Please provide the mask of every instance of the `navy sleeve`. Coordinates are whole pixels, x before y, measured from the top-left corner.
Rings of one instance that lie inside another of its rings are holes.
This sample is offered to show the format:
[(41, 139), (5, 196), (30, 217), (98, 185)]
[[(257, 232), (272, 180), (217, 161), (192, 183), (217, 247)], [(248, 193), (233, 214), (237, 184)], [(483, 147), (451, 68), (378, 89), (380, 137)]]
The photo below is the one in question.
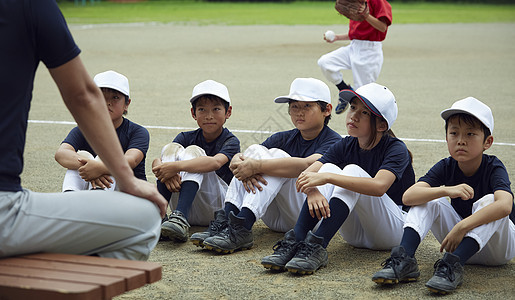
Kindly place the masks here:
[(70, 144), (75, 150), (76, 151), (82, 150), (90, 152), (93, 156), (96, 156), (96, 154), (88, 143), (78, 127), (74, 127), (69, 133), (62, 143), (65, 143)]
[(62, 14), (54, 0), (38, 0), (34, 1), (30, 1), (33, 25), (32, 29), (37, 31), (35, 36), (36, 52), (42, 62), (49, 68), (55, 68), (64, 64), (79, 55), (80, 50), (75, 43)]
[(145, 157), (149, 147), (149, 142), (150, 138), (148, 130), (142, 126), (135, 124), (133, 124), (134, 127), (132, 132), (131, 133), (131, 137), (128, 144), (126, 152), (129, 149), (137, 149), (143, 152), (144, 156), (145, 154)]
[(240, 152), (240, 143), (239, 139), (235, 136), (233, 136), (229, 138), (223, 143), (221, 150), (220, 148), (219, 153), (221, 153), (227, 156), (229, 160), (229, 162), (231, 161), (234, 155)]
[(446, 159), (442, 159), (437, 163), (422, 177), (417, 181), (420, 181), (425, 182), (431, 186), (432, 187), (436, 187), (444, 185), (445, 183), (442, 179), (445, 174), (445, 168), (446, 162), (445, 164)]
[(382, 164), (379, 169), (387, 170), (391, 172), (395, 175), (397, 179), (401, 178), (406, 168), (410, 162), (410, 157), (407, 148), (403, 142), (399, 140), (394, 140), (391, 145), (391, 146), (386, 149), (385, 159), (383, 160)]
[(330, 146), (329, 148), (318, 161), (319, 161), (324, 164), (327, 163), (332, 163), (338, 165), (339, 165), (343, 162), (344, 152), (344, 142), (345, 140), (340, 138), (340, 140)]

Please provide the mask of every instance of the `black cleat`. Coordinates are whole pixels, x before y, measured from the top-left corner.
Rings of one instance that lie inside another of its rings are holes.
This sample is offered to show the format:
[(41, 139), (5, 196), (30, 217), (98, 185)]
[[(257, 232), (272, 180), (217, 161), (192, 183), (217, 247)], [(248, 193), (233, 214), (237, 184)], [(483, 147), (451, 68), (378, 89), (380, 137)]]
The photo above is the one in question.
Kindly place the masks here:
[(295, 256), (297, 249), (297, 243), (295, 239), (295, 234), (293, 229), (292, 229), (285, 233), (284, 239), (277, 242), (273, 247), (274, 253), (271, 255), (267, 256), (262, 259), (261, 263), (266, 269), (270, 269), (276, 271), (286, 271), (285, 265)]
[(392, 249), (391, 256), (382, 263), (383, 269), (375, 273), (372, 278), (373, 281), (378, 284), (396, 284), (400, 282), (406, 282), (417, 281), (420, 276), (420, 273), (416, 259), (411, 257), (406, 254), (405, 249), (401, 246), (397, 246)]
[(459, 286), (461, 285), (463, 281), (464, 269), (460, 262), (460, 258), (453, 254), (446, 252), (443, 257), (444, 258), (438, 260), (434, 265), (434, 274), (432, 278), (426, 283), (426, 287), (433, 293), (442, 294), (446, 294), (455, 290)]

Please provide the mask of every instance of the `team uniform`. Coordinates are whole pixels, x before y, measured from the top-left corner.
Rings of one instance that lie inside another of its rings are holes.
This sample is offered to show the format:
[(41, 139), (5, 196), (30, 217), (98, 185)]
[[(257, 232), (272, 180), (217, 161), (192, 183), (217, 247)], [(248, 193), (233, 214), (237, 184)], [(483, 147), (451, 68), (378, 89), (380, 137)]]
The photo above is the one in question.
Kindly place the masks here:
[[(116, 130), (122, 149), (125, 152), (130, 149), (136, 149), (141, 151), (144, 156), (140, 163), (133, 169), (135, 177), (147, 181), (145, 173), (145, 162), (146, 154), (148, 150), (150, 137), (147, 129), (125, 118), (124, 117), (122, 123)], [(88, 157), (96, 157), (96, 154), (87, 142), (79, 128), (75, 126), (69, 133), (63, 142), (72, 146), (77, 151), (85, 151), (91, 155)], [(67, 170), (63, 183), (63, 191), (76, 190), (84, 190), (90, 187), (89, 183), (83, 180), (80, 176), (78, 170)], [(111, 189), (115, 189), (115, 185), (112, 185)]]
[[(305, 194), (296, 191), (295, 183), (297, 178), (284, 178), (266, 175), (262, 176), (267, 182), (262, 191), (256, 190), (256, 193), (248, 193), (245, 189), (241, 181), (233, 178), (228, 190), (225, 201), (231, 203), (241, 210), (244, 207), (248, 208), (254, 213), (256, 220), (262, 219), (265, 224), (274, 231), (285, 232), (293, 228), (305, 198)], [(342, 138), (340, 135), (325, 125), (317, 137), (311, 140), (305, 140), (298, 129), (294, 129), (274, 134), (268, 138), (260, 145), (252, 145), (245, 152), (243, 156), (258, 159), (269, 159), (289, 157), (296, 157), (305, 158), (315, 154), (323, 154), (333, 144)]]
[[(382, 41), (386, 38), (387, 30), (383, 33), (374, 28), (366, 21), (359, 22), (353, 20), (349, 20), (349, 29), (348, 34), (351, 41), (350, 45), (335, 50), (320, 57), (318, 63), (325, 77), (335, 85), (340, 84), (343, 80), (342, 70), (352, 69), (353, 77), (353, 86), (355, 89), (372, 82), (376, 81), (382, 68), (383, 60)], [(385, 0), (368, 0), (369, 11), (372, 16), (382, 21), (389, 27), (392, 22), (392, 16), (391, 5)]]
[[(506, 191), (512, 194), (508, 174), (503, 164), (497, 157), (483, 154), (481, 165), (474, 175), (467, 178), (459, 168), (457, 161), (450, 157), (441, 160), (428, 171), (426, 175), (418, 180), (428, 183), (431, 187), (444, 186), (453, 186), (465, 183), (474, 188), (474, 198), (466, 201), (457, 198), (451, 199), (450, 203), (445, 197), (428, 202), (422, 205), (412, 207), (407, 216), (405, 226), (413, 229), (420, 235), (421, 241), (431, 229), (437, 241), (442, 242), (445, 237), (458, 222), (476, 212), (494, 201), (493, 193), (498, 190)], [(472, 264), (495, 265), (505, 264), (515, 257), (515, 203), (510, 215), (506, 217), (477, 227), (468, 232), (464, 237), (472, 237), (478, 244), (481, 249), (466, 262)]]
[(402, 193), (415, 182), (415, 176), (407, 148), (402, 141), (389, 135), (384, 135), (376, 146), (370, 150), (364, 151), (359, 146), (357, 138), (349, 136), (344, 138), (329, 149), (319, 161), (324, 164), (319, 172), (327, 172), (355, 177), (374, 177), (379, 170), (387, 170), (393, 173), (397, 178), (385, 194), (379, 197), (361, 194), (330, 184), (317, 187), (327, 200), (335, 198), (344, 202), (349, 208), (350, 212), (348, 217), (339, 230), (344, 240), (355, 247), (373, 249), (389, 249), (400, 242), (405, 215), (402, 204)]
[[(225, 127), (219, 137), (213, 141), (208, 143), (205, 139), (201, 128), (193, 131), (182, 132), (176, 136), (173, 142), (180, 145), (174, 155), (164, 156), (161, 157), (163, 163), (168, 162), (192, 159), (199, 156), (214, 156), (219, 153), (223, 154), (228, 157), (228, 162), (219, 169), (215, 171), (206, 173), (191, 173), (183, 171), (180, 172), (182, 182), (187, 181), (193, 181), (198, 184), (199, 189), (195, 196), (191, 209), (187, 218), (189, 223), (193, 225), (206, 226), (212, 218), (214, 213), (222, 207), (227, 189), (233, 175), (229, 168), (230, 161), (235, 154), (240, 152), (240, 143), (237, 137)], [(171, 199), (171, 207), (176, 207), (178, 200), (178, 193), (172, 193), (167, 189), (165, 185), (158, 180), (157, 183), (158, 189), (165, 199)], [(163, 149), (163, 154), (165, 151), (167, 145)]]
[(95, 254), (105, 257), (132, 259), (146, 259), (158, 241), (160, 226), (159, 210), (152, 202), (126, 194), (117, 192), (89, 191), (73, 193), (37, 193), (21, 188), (20, 174), (23, 168), (23, 154), (25, 143), (28, 115), (32, 93), (34, 76), (40, 60), (49, 68), (57, 68), (78, 56), (80, 52), (71, 35), (55, 0), (0, 0), (0, 37), (10, 45), (0, 47), (0, 102), (2, 106), (0, 113), (0, 224), (0, 257), (39, 252), (55, 252), (86, 255)]

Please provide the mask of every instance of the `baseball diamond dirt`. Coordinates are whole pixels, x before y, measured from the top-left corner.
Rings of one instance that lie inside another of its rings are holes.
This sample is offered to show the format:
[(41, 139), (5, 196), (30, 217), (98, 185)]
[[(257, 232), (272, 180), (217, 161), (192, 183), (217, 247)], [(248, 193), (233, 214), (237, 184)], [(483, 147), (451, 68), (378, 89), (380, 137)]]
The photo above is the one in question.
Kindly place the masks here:
[[(150, 182), (156, 182), (150, 167), (152, 159), (159, 155), (161, 147), (172, 139), (178, 132), (197, 127), (190, 115), (189, 96), (194, 85), (206, 79), (214, 79), (227, 85), (233, 104), (233, 114), (225, 125), (240, 138), (243, 148), (262, 141), (272, 132), (293, 128), (285, 106), (272, 103), (275, 97), (288, 94), (290, 84), (295, 77), (315, 77), (325, 81), (316, 63), (321, 55), (348, 43), (327, 44), (323, 40), (324, 31), (332, 30), (338, 33), (348, 31), (345, 25), (323, 26), (206, 26), (173, 24), (117, 24), (113, 25), (71, 26), (72, 33), (82, 50), (82, 57), (91, 75), (111, 69), (126, 75), (130, 81), (132, 100), (128, 118), (148, 128), (152, 137), (146, 160), (146, 172)], [(497, 156), (505, 163), (513, 182), (515, 178), (515, 136), (513, 116), (515, 112), (515, 24), (455, 24), (399, 25), (393, 24), (383, 45), (385, 61), (378, 82), (389, 87), (396, 96), (400, 114), (393, 128), (397, 136), (404, 140), (414, 155), (414, 168), (418, 179), (438, 160), (448, 155), (440, 112), (459, 99), (472, 95), (491, 106), (495, 119), (494, 146), (486, 152)], [(389, 287), (377, 286), (370, 278), (381, 266), (381, 262), (389, 256), (389, 251), (375, 251), (353, 248), (338, 235), (329, 243), (329, 265), (310, 276), (297, 276), (287, 273), (271, 273), (259, 264), (262, 257), (271, 253), (273, 244), (284, 234), (271, 231), (261, 221), (254, 226), (255, 248), (228, 255), (219, 255), (196, 247), (190, 243), (160, 242), (149, 259), (163, 264), (163, 277), (161, 281), (122, 295), (116, 299), (202, 299), (307, 298), (406, 299), (433, 298), (423, 284), (431, 277), (434, 262), (441, 257), (438, 243), (431, 234), (422, 242), (417, 253), (422, 276), (418, 282)], [(47, 70), (41, 66), (37, 74), (25, 153), (25, 170), (22, 177), (24, 187), (35, 191), (59, 192), (65, 171), (52, 159), (55, 151), (73, 125)], [(512, 299), (515, 294), (515, 259), (506, 265), (498, 267), (466, 265), (464, 285), (445, 299)], [(330, 126), (341, 134), (346, 134), (342, 116), (333, 114)], [(337, 97), (336, 88), (330, 84), (334, 106)], [(191, 233), (205, 229), (192, 226)], [(351, 72), (343, 75), (351, 81)]]

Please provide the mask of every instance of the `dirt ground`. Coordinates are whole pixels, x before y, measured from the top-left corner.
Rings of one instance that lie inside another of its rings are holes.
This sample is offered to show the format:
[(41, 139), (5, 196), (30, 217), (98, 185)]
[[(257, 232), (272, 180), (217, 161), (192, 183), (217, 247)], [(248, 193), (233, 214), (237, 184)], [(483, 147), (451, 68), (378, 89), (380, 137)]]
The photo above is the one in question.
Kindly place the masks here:
[[(151, 160), (159, 155), (161, 147), (185, 128), (195, 128), (196, 124), (189, 114), (189, 98), (194, 85), (206, 79), (214, 79), (227, 85), (233, 102), (233, 114), (226, 126), (240, 138), (243, 148), (262, 141), (272, 132), (292, 128), (285, 106), (272, 103), (275, 97), (288, 94), (290, 82), (297, 77), (315, 77), (325, 81), (316, 63), (319, 56), (347, 43), (333, 45), (323, 42), (322, 35), (328, 29), (345, 33), (347, 26), (198, 26), (174, 24), (132, 24), (122, 25), (71, 26), (72, 33), (82, 50), (82, 57), (91, 75), (110, 69), (123, 73), (130, 79), (132, 101), (127, 118), (149, 128), (151, 139), (147, 160), (147, 175), (150, 181), (155, 181), (150, 170)], [(424, 174), (436, 161), (448, 155), (444, 140), (443, 122), (438, 113), (459, 99), (472, 95), (490, 105), (495, 117), (494, 145), (487, 153), (498, 156), (505, 164), (513, 181), (515, 177), (515, 141), (514, 124), (515, 24), (442, 24), (438, 25), (392, 25), (383, 46), (385, 59), (378, 82), (389, 87), (395, 93), (399, 107), (399, 116), (393, 128), (397, 136), (405, 140), (413, 155), (417, 178)], [(386, 288), (375, 285), (370, 278), (390, 252), (352, 248), (338, 234), (329, 245), (329, 266), (310, 276), (294, 276), (288, 273), (270, 273), (260, 265), (261, 258), (271, 253), (271, 247), (283, 235), (267, 228), (261, 221), (254, 226), (255, 245), (253, 249), (228, 255), (217, 255), (196, 247), (190, 243), (160, 242), (149, 259), (163, 264), (163, 280), (123, 295), (116, 299), (168, 299), (343, 298), (366, 299), (382, 297), (388, 299), (433, 298), (423, 285), (432, 275), (433, 264), (440, 256), (438, 242), (431, 236), (423, 241), (417, 253), (422, 275), (418, 282)], [(37, 73), (25, 155), (25, 171), (22, 177), (24, 187), (37, 191), (59, 193), (64, 171), (53, 159), (54, 152), (72, 126), (66, 122), (73, 121), (59, 98), (59, 94), (45, 68), (41, 67)], [(465, 266), (465, 282), (458, 292), (445, 297), (449, 299), (511, 299), (515, 291), (515, 259), (502, 267)], [(329, 126), (345, 135), (342, 116), (334, 115)], [(334, 105), (337, 97), (336, 89), (331, 85)], [(351, 72), (344, 72), (345, 79), (351, 79)], [(204, 230), (193, 226), (192, 232)]]

